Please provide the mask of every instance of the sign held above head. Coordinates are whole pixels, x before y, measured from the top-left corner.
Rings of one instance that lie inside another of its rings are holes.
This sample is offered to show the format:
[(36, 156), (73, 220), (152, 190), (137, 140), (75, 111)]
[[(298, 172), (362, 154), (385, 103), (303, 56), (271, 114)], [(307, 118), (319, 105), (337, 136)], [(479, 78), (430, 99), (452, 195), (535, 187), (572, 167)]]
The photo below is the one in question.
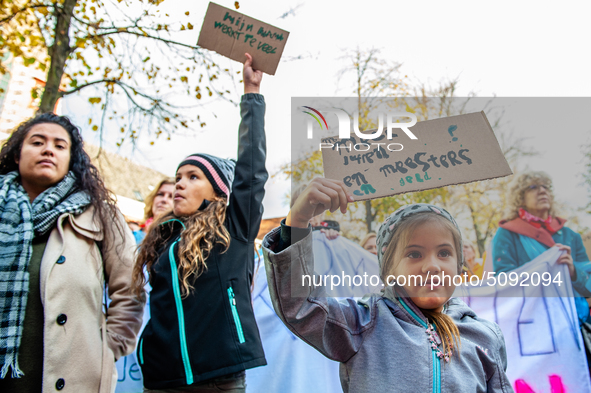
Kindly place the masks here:
[[(415, 139), (402, 133), (392, 134), (392, 129), (382, 133), (379, 137), (367, 138), (360, 137), (357, 132), (344, 139), (338, 136), (321, 139), (321, 145), (325, 178), (343, 181), (358, 201), (378, 198), (400, 194), (489, 179), (511, 175), (511, 170), (501, 150), (498, 142), (484, 112), (480, 112), (419, 122), (408, 127)], [(379, 130), (372, 130), (368, 134), (377, 136)], [(415, 116), (409, 113), (407, 117)], [(404, 139), (404, 144), (398, 143)]]
[(244, 62), (244, 53), (250, 53), (253, 58), (253, 68), (274, 76), (287, 40), (289, 32), (253, 18), (231, 9), (223, 7), (210, 1), (202, 26), (197, 45), (203, 48), (211, 50), (238, 62)]

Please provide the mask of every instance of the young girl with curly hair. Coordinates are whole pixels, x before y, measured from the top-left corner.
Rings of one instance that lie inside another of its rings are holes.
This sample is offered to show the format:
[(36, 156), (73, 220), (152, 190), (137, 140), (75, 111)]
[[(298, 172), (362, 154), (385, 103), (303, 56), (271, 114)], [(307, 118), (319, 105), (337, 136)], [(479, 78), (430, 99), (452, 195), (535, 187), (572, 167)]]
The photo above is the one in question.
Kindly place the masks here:
[(251, 68), (252, 60), (248, 53), (243, 73), (245, 94), (242, 98), (238, 158), (236, 162), (204, 154), (192, 154), (181, 162), (177, 170), (172, 212), (155, 219), (142, 245), (134, 270), (135, 289), (140, 291), (145, 283), (144, 268), (149, 272), (150, 294), (150, 319), (140, 338), (138, 354), (146, 391), (201, 392), (224, 391), (245, 392), (245, 369), (261, 366), (266, 363), (252, 307), (250, 289), (254, 267), (254, 241), (258, 232), (263, 210), (264, 187), (268, 174), (265, 168), (266, 142), (264, 128), (265, 103), (262, 95), (258, 94), (262, 73)]

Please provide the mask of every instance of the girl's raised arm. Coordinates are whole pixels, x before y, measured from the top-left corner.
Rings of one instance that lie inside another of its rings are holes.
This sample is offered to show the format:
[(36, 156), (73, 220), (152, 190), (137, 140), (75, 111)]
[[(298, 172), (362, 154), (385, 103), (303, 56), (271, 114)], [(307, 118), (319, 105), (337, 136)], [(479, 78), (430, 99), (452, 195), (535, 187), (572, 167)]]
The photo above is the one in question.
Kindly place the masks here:
[(263, 212), (262, 202), (264, 195), (264, 186), (268, 178), (268, 173), (265, 167), (266, 153), (266, 139), (264, 127), (265, 103), (263, 96), (258, 94), (262, 77), (262, 72), (252, 68), (252, 57), (246, 53), (247, 59), (244, 64), (243, 74), (245, 94), (242, 98), (240, 106), (242, 119), (239, 128), (238, 158), (227, 211), (230, 232), (232, 236), (244, 241), (254, 241), (258, 232)]
[[(365, 334), (374, 325), (376, 302), (369, 301), (362, 306), (352, 299), (338, 302), (335, 298), (327, 297), (322, 287), (315, 287), (313, 278), (314, 270), (314, 257), (311, 230), (307, 228), (309, 219), (327, 209), (333, 211), (340, 209), (345, 212), (348, 201), (353, 201), (341, 182), (325, 179), (316, 179), (299, 195), (286, 220), (286, 224), (270, 233), (263, 242), (266, 267), (270, 293), (274, 308), (280, 318), (291, 331), (331, 359), (342, 362), (349, 360), (360, 348)], [(288, 229), (293, 237), (289, 240), (284, 239)], [(281, 247), (283, 242), (292, 243), (288, 248)], [(298, 236), (305, 236), (301, 241)]]

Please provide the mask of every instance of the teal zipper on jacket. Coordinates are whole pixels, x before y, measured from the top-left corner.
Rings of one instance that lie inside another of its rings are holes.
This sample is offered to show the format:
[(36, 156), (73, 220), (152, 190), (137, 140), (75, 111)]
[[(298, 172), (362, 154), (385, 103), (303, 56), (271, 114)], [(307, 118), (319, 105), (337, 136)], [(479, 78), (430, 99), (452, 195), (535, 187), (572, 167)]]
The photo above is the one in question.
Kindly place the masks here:
[(141, 339), (139, 347), (139, 360), (141, 365), (143, 365), (144, 364), (143, 359), (143, 339)]
[[(441, 393), (441, 372), (440, 368), (441, 360), (438, 356), (437, 358), (436, 350), (432, 348), (433, 375), (433, 393)], [(398, 298), (399, 301), (404, 308), (423, 328), (427, 329), (428, 325), (411, 309), (406, 304), (402, 298)]]
[(178, 243), (178, 239), (170, 246), (169, 253), (169, 257), (171, 268), (173, 290), (177, 312), (179, 328), (179, 333), (181, 350), (181, 354), (186, 376), (186, 384), (190, 386), (193, 382), (193, 375), (189, 359), (185, 330), (184, 315), (179, 285), (179, 281), (176, 262), (174, 255), (174, 246)]
[(228, 296), (233, 317), (238, 334), (238, 336), (240, 344), (244, 343), (245, 342), (245, 338), (243, 332), (241, 324), (236, 305), (235, 295), (234, 294), (233, 289), (231, 286), (227, 288)]

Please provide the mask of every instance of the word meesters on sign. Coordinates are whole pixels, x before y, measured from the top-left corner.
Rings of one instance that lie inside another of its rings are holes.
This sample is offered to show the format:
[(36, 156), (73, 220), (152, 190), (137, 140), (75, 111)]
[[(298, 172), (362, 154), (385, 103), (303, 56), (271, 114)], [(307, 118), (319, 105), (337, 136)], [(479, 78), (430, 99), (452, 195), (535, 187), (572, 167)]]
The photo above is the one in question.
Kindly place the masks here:
[(289, 34), (289, 32), (214, 3), (209, 3), (197, 44), (199, 46), (216, 52), (237, 62), (245, 62), (244, 54), (248, 52), (253, 58), (253, 68), (274, 76)]
[(384, 135), (378, 139), (368, 140), (351, 135), (347, 140), (334, 137), (322, 139), (323, 162), (325, 177), (343, 181), (355, 196), (357, 200), (364, 200), (470, 182), (506, 176), (513, 174), (502, 152), (492, 129), (484, 113), (480, 112), (420, 122), (409, 128), (418, 139), (404, 139), (404, 146), (400, 143), (405, 136), (394, 134), (392, 139), (386, 139)]

